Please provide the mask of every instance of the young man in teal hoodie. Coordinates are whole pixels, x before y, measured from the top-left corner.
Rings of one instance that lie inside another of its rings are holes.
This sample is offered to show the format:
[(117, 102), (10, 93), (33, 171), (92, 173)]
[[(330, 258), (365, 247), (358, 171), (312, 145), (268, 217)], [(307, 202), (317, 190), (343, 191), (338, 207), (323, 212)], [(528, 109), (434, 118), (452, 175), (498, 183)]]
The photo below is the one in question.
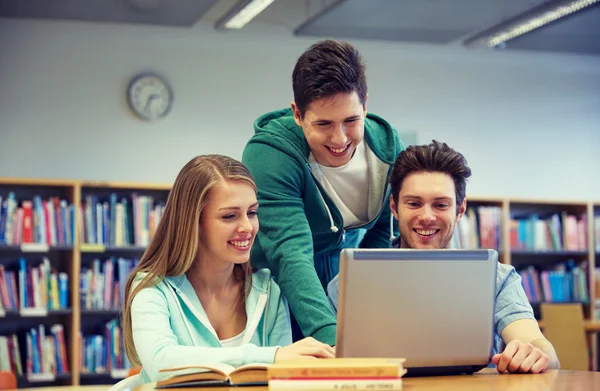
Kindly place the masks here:
[(255, 120), (255, 133), (246, 146), (242, 158), (257, 182), (261, 226), (254, 245), (251, 260), (255, 267), (270, 269), (288, 300), (294, 320), (294, 341), (307, 335), (334, 346), (336, 335), (336, 319), (326, 296), (325, 287), (338, 272), (340, 250), (347, 247), (388, 248), (395, 229), (387, 202), (389, 195), (389, 174), (395, 158), (404, 148), (395, 129), (381, 117), (367, 112), (367, 89), (364, 63), (358, 51), (349, 43), (326, 40), (312, 46), (299, 57), (292, 75), (294, 99), (290, 108), (267, 113)]

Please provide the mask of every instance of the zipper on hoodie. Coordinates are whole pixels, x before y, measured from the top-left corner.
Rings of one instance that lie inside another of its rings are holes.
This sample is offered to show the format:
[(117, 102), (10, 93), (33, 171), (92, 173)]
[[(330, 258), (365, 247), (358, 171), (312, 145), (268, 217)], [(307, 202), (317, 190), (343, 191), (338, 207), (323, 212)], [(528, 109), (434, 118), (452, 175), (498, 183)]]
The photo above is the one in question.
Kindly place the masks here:
[[(335, 226), (331, 212), (323, 196), (322, 192), (325, 191), (322, 187), (320, 183), (314, 175), (310, 166), (310, 163), (307, 162), (306, 164), (317, 186), (318, 191), (319, 195), (328, 215), (330, 222), (330, 228), (331, 232), (336, 233), (339, 231), (339, 227)], [(352, 227), (350, 228), (354, 229), (358, 229), (370, 224), (374, 221), (378, 219), (381, 215), (383, 211), (386, 198), (388, 193), (387, 189), (390, 185), (389, 181), (390, 180), (386, 179), (386, 190), (383, 194), (383, 198), (380, 203), (380, 210), (378, 214), (372, 219), (361, 225)], [(342, 216), (342, 234), (338, 242), (338, 246), (339, 245), (345, 242), (346, 227), (344, 229), (343, 218)], [(390, 240), (394, 239), (393, 230), (393, 214), (390, 217)], [(387, 177), (389, 178), (392, 169), (391, 165), (388, 170)]]
[[(384, 210), (385, 202), (388, 193), (387, 188), (391, 185), (387, 179), (386, 181), (386, 190), (383, 194), (383, 198), (380, 204), (380, 210), (378, 214), (372, 219), (363, 224), (356, 226), (350, 228), (352, 229), (358, 229), (370, 224), (374, 221), (379, 219)], [(390, 240), (394, 239), (393, 230), (393, 214), (390, 214)], [(345, 240), (346, 227), (342, 231), (342, 238), (340, 242), (342, 244)], [(388, 179), (391, 172), (392, 166), (388, 170)]]
[[(165, 282), (173, 295), (178, 307), (181, 316), (193, 342), (196, 346), (196, 341), (192, 334), (188, 320), (184, 313), (180, 303), (176, 296), (178, 296), (183, 300), (193, 314), (217, 340), (220, 344), (220, 340), (214, 328), (210, 323), (209, 319), (201, 315), (179, 288), (172, 285), (167, 281)], [(244, 336), (242, 340), (242, 344), (246, 344), (249, 343), (257, 328), (261, 317), (266, 308), (269, 297), (268, 297), (270, 289), (270, 279), (267, 284), (267, 293), (260, 293), (259, 296), (257, 306), (249, 321), (247, 323), (248, 327), (245, 328), (244, 332)], [(266, 323), (266, 315), (265, 317), (265, 325)]]
[[(318, 190), (319, 196), (325, 208), (330, 221), (330, 231), (334, 233), (338, 233), (339, 229), (335, 224), (333, 219), (332, 214), (324, 198), (323, 192), (327, 193), (313, 173), (310, 165), (307, 161), (306, 165), (311, 174), (316, 185)], [(343, 220), (343, 216), (341, 216), (342, 222), (341, 227), (344, 228)], [(343, 236), (345, 233), (343, 229)]]

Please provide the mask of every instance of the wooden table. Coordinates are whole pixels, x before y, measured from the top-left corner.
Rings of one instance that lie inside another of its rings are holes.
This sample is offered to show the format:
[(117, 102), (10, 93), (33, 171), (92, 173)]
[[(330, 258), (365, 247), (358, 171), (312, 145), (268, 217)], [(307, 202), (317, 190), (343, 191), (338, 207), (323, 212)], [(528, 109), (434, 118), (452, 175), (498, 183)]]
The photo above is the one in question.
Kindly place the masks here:
[[(541, 374), (497, 374), (496, 369), (485, 369), (475, 375), (434, 377), (407, 378), (403, 379), (403, 391), (429, 391), (433, 390), (464, 391), (476, 390), (529, 391), (596, 390), (600, 390), (600, 372), (568, 371), (551, 371)], [(136, 388), (134, 391), (149, 391), (154, 390), (154, 384), (150, 383)], [(243, 391), (268, 391), (268, 387), (244, 387)], [(240, 391), (240, 388), (213, 388), (213, 390), (224, 391)], [(184, 390), (197, 391), (207, 391), (207, 388), (188, 388)]]
[(107, 391), (112, 385), (87, 385), (85, 386), (63, 386), (43, 387), (27, 388), (23, 389), (23, 388), (16, 390), (5, 390), (8, 391), (21, 391), (25, 390), (48, 391)]

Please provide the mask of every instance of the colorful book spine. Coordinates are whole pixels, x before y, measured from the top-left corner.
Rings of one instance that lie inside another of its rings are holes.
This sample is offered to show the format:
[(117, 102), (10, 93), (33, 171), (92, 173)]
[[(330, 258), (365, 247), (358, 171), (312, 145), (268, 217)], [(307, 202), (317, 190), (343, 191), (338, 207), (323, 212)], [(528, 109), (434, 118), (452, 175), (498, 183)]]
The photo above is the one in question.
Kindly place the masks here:
[(23, 370), (19, 345), (17, 336), (13, 334), (14, 335), (0, 336), (0, 371), (4, 371), (11, 372), (17, 376), (23, 376)]
[(14, 192), (10, 192), (6, 197), (0, 197), (0, 245), (41, 244), (52, 246), (73, 246), (73, 237), (70, 231), (64, 229), (73, 224), (73, 214), (68, 212), (72, 205), (58, 197), (51, 197), (44, 199), (38, 195), (34, 195), (31, 199), (17, 200)]
[(155, 200), (153, 196), (139, 195), (133, 192), (130, 198), (124, 197), (119, 198), (116, 193), (111, 193), (107, 199), (100, 199), (94, 195), (87, 195), (81, 206), (83, 220), (81, 235), (84, 244), (98, 244), (113, 247), (135, 246), (144, 247), (148, 245), (150, 239), (153, 235), (160, 220), (164, 214), (165, 202)]
[[(45, 325), (40, 325), (28, 330), (25, 336), (27, 346), (26, 351), (27, 353), (25, 358), (26, 364), (25, 366), (27, 374), (65, 374), (69, 372), (68, 360), (67, 357), (63, 325), (57, 324), (50, 327), (50, 332), (47, 333)], [(20, 363), (16, 364), (17, 369), (22, 374), (22, 368)], [(15, 360), (20, 362), (20, 357), (15, 353)]]
[(92, 260), (90, 268), (82, 268), (80, 276), (80, 286), (81, 308), (88, 310), (100, 310), (119, 309), (123, 307), (124, 293), (127, 279), (133, 269), (139, 261), (138, 259), (130, 259), (111, 257), (103, 261), (96, 259)]
[(104, 334), (80, 336), (80, 351), (82, 352), (79, 363), (81, 373), (109, 373), (114, 377), (124, 377), (127, 371), (131, 366), (125, 354), (122, 336), (122, 329), (117, 319), (106, 322)]
[(487, 249), (500, 249), (501, 245), (501, 230), (502, 208), (494, 206), (478, 206), (474, 207), (469, 207), (457, 224), (451, 242), (451, 248), (474, 249), (484, 248)]
[(32, 310), (41, 310), (45, 312), (49, 310), (59, 310), (68, 308), (69, 284), (69, 278), (67, 274), (56, 270), (52, 267), (49, 260), (45, 256), (39, 265), (33, 266), (27, 262), (25, 258), (20, 258), (18, 270), (7, 270), (4, 265), (0, 265), (0, 305), (7, 311), (18, 311), (25, 315)]
[(562, 212), (560, 213), (554, 213), (549, 216), (543, 217), (537, 214), (511, 219), (510, 226), (510, 241), (511, 249), (522, 251), (587, 251), (588, 247), (587, 238), (587, 219), (585, 215), (578, 216)]
[(551, 269), (545, 269), (540, 271), (533, 266), (531, 266), (519, 271), (522, 281), (522, 285), (526, 295), (530, 303), (550, 302), (555, 303), (573, 302), (590, 303), (590, 293), (587, 275), (588, 271), (588, 265), (586, 261), (577, 266), (573, 260), (555, 266)]

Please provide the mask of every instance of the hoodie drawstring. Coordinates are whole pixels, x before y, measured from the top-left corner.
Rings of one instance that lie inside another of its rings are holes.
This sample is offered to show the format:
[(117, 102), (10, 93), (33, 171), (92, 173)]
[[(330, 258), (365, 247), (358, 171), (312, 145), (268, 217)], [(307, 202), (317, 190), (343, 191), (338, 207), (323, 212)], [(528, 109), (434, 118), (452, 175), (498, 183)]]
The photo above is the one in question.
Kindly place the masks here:
[(264, 347), (268, 346), (267, 343), (267, 322), (268, 312), (269, 306), (268, 308), (269, 303), (270, 293), (270, 284), (271, 280), (269, 279), (267, 283), (267, 299), (265, 309), (264, 321), (263, 326), (263, 341), (262, 346)]
[(330, 222), (330, 228), (331, 232), (336, 233), (337, 233), (339, 229), (335, 226), (331, 212), (326, 202), (325, 201), (323, 196), (321, 192), (319, 190), (318, 193), (322, 201), (328, 215)]
[(393, 226), (394, 228), (394, 217), (393, 213), (390, 213), (390, 241), (391, 241), (395, 238), (394, 235)]

